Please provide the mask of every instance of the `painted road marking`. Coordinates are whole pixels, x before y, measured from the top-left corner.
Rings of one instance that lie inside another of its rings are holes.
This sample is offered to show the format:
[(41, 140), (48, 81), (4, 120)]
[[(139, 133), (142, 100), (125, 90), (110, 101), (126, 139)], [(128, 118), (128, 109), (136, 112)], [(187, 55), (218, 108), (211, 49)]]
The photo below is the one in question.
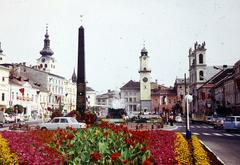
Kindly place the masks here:
[(240, 134), (234, 134), (232, 135), (239, 136), (240, 138)]
[(207, 135), (208, 136), (212, 134), (207, 133), (202, 133), (203, 135)]
[(221, 134), (217, 133), (213, 133), (214, 135), (219, 136), (224, 136)]
[(228, 136), (234, 136), (234, 135), (226, 133), (223, 133), (223, 135)]
[(196, 132), (192, 133), (192, 134), (197, 135), (199, 135), (199, 133), (194, 133)]

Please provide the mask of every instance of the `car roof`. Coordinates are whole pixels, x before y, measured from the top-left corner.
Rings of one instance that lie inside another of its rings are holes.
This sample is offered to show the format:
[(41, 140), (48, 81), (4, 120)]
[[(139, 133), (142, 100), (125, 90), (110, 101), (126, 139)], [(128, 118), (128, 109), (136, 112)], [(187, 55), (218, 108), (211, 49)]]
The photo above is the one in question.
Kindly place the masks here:
[(55, 117), (52, 119), (57, 119), (55, 118), (59, 119), (63, 119), (62, 118), (68, 119), (66, 118), (71, 119), (75, 117)]
[(240, 116), (226, 116), (229, 117), (240, 117)]

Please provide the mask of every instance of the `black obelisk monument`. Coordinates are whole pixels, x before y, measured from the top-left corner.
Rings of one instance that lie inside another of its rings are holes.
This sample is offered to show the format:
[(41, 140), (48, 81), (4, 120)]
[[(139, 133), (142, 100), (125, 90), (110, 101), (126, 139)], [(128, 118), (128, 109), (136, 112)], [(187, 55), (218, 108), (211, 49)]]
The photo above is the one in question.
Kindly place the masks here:
[(85, 59), (84, 42), (84, 29), (82, 26), (79, 28), (78, 41), (78, 60), (77, 77), (77, 95), (76, 106), (76, 110), (82, 115), (83, 115), (86, 109), (86, 91), (85, 74)]

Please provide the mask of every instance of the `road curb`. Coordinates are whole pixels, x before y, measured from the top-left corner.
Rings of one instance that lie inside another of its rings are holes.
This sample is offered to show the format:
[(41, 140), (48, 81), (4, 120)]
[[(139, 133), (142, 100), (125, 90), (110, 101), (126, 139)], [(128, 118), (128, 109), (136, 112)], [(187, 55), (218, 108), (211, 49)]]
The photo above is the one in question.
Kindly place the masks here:
[(222, 163), (224, 165), (226, 165), (226, 163), (225, 163), (220, 159), (221, 158), (217, 156), (215, 152), (211, 150), (208, 146), (199, 139), (200, 143), (204, 146), (216, 157), (218, 161)]
[(172, 131), (170, 130), (175, 130), (179, 127), (176, 125), (174, 127), (170, 128), (164, 128), (164, 127), (160, 130), (167, 130)]

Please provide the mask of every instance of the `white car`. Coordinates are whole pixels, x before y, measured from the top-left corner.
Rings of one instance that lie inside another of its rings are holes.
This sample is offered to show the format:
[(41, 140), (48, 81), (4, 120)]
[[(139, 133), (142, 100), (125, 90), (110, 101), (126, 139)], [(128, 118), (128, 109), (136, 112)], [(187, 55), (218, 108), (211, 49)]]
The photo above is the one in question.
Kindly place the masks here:
[(15, 122), (15, 118), (14, 117), (9, 115), (6, 113), (4, 113), (4, 119), (6, 123), (11, 123)]
[(175, 119), (176, 122), (180, 123), (184, 122), (182, 120), (182, 117), (180, 116), (176, 116)]
[(38, 126), (41, 128), (39, 129), (46, 130), (55, 130), (59, 128), (64, 129), (66, 129), (68, 127), (76, 128), (77, 129), (82, 128), (86, 128), (86, 123), (81, 123), (77, 121), (74, 117), (56, 117), (54, 118), (50, 121), (46, 123), (40, 123)]

